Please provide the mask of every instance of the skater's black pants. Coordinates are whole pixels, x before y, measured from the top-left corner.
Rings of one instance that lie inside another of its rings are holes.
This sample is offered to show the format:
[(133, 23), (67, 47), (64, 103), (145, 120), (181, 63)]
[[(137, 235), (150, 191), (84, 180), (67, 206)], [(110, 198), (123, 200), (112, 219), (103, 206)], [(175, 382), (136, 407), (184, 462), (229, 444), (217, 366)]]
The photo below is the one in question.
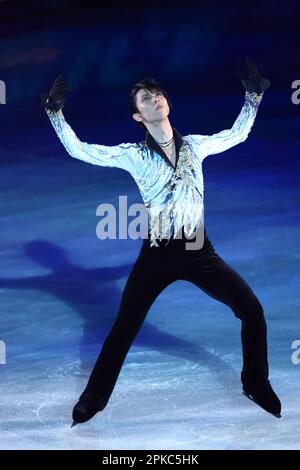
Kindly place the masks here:
[(210, 296), (225, 304), (231, 308), (237, 318), (241, 319), (241, 334), (243, 357), (243, 366), (241, 377), (243, 384), (250, 385), (264, 385), (268, 379), (267, 338), (267, 329), (262, 305), (245, 280), (217, 254), (205, 231), (204, 245), (201, 249), (193, 250), (187, 250), (185, 244), (186, 240), (185, 236), (180, 239), (174, 239), (170, 242), (162, 240), (159, 247), (151, 246), (148, 238), (144, 240), (138, 257), (129, 276), (122, 295), (118, 314), (109, 334), (106, 338), (85, 390), (102, 399), (104, 408), (110, 397), (127, 354), (136, 336), (140, 329), (151, 306), (160, 293), (169, 285), (176, 280), (185, 280), (193, 283)]

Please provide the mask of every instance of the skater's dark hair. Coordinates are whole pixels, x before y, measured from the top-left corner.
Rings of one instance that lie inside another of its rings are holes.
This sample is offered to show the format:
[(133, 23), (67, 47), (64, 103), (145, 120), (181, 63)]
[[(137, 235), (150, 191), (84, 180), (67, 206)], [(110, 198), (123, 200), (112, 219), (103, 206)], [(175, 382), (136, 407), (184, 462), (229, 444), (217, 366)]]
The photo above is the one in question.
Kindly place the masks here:
[[(157, 91), (161, 92), (167, 100), (170, 109), (172, 108), (172, 104), (166, 91), (162, 89), (160, 82), (153, 78), (145, 78), (134, 85), (131, 90), (129, 96), (129, 106), (131, 115), (139, 112), (136, 102), (136, 96), (139, 90), (146, 89), (150, 91), (150, 92)], [(142, 122), (138, 122), (139, 125), (146, 130), (147, 130), (146, 126)]]

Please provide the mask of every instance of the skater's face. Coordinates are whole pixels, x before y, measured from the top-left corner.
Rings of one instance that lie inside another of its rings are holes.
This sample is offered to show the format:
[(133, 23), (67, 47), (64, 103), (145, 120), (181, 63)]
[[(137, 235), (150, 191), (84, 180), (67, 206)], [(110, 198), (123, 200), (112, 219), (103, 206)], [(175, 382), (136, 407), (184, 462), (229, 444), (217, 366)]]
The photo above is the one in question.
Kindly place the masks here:
[(151, 90), (145, 88), (139, 90), (136, 95), (136, 106), (139, 112), (133, 114), (132, 118), (139, 122), (147, 123), (153, 123), (161, 121), (167, 118), (170, 110), (167, 100), (164, 95), (161, 91), (155, 89)]

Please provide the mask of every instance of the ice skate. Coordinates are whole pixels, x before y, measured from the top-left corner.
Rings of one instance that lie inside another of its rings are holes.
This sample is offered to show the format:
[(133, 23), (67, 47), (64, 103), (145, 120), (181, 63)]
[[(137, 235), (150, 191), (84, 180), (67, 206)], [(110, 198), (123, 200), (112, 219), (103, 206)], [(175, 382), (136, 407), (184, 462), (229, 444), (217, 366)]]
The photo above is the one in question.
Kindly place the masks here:
[(73, 409), (72, 417), (73, 421), (71, 427), (75, 426), (76, 424), (85, 422), (92, 418), (96, 413), (104, 408), (102, 401), (95, 396), (85, 391), (80, 397), (78, 402)]
[(279, 399), (273, 390), (269, 381), (266, 385), (262, 386), (251, 387), (249, 386), (243, 385), (243, 394), (248, 398), (253, 401), (265, 410), (270, 413), (274, 415), (275, 417), (280, 418), (281, 416), (281, 403)]

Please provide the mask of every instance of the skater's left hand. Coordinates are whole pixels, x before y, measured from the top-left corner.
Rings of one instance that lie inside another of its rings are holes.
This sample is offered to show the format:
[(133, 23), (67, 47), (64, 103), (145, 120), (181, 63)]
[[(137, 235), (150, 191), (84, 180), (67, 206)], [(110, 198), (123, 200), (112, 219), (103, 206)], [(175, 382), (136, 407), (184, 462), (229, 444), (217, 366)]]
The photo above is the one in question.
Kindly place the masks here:
[(239, 70), (237, 72), (239, 76), (246, 91), (250, 92), (254, 92), (259, 95), (263, 93), (264, 91), (268, 89), (271, 83), (268, 79), (262, 78), (257, 68), (249, 58), (247, 58), (246, 61), (248, 67), (248, 71), (249, 75), (245, 79)]

